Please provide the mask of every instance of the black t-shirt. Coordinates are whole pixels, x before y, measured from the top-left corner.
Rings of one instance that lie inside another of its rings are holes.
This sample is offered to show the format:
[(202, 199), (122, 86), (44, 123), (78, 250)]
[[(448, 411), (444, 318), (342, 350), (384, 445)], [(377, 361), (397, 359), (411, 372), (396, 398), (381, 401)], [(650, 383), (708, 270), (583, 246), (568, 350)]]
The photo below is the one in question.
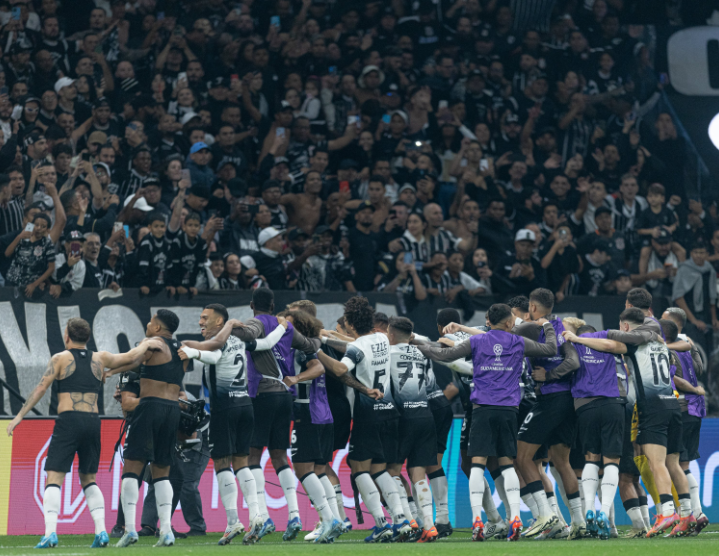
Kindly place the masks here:
[(362, 292), (368, 292), (374, 290), (375, 260), (378, 244), (378, 234), (371, 232), (367, 235), (356, 228), (351, 228), (348, 234), (348, 238), (350, 245), (350, 257), (355, 269), (355, 276), (353, 281), (356, 289)]
[(677, 221), (677, 216), (675, 212), (670, 210), (665, 206), (662, 207), (659, 213), (655, 213), (649, 208), (645, 210), (639, 215), (638, 222), (636, 229), (648, 229), (660, 226), (664, 226), (668, 227), (674, 225)]

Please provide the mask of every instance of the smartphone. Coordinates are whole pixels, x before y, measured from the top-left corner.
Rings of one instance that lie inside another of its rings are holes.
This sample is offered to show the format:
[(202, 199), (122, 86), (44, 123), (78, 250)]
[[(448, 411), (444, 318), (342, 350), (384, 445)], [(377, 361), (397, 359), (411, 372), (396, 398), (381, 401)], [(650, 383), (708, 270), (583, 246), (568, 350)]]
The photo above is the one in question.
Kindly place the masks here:
[(415, 268), (417, 271), (421, 271), (423, 268), (423, 263), (418, 261), (417, 260), (414, 264)]
[(90, 161), (91, 156), (89, 153), (85, 152), (83, 154), (82, 152), (81, 159), (84, 161)]
[(484, 172), (488, 171), (489, 167), (488, 159), (484, 158), (480, 160), (480, 162), (479, 167), (480, 171)]
[(284, 138), (285, 136), (285, 128), (283, 127), (277, 127), (276, 130), (276, 137), (280, 137)]
[(382, 116), (382, 120), (384, 124), (390, 124), (391, 120), (391, 116), (389, 114), (385, 114)]
[(328, 70), (330, 75), (337, 75), (337, 66), (330, 66)]
[(347, 125), (351, 125), (356, 124), (359, 118), (359, 117), (355, 115), (351, 115), (347, 117)]
[(137, 131), (138, 129), (137, 125), (135, 123), (131, 122), (127, 124), (127, 127), (133, 130), (133, 131)]
[(3, 87), (1, 88), (0, 89), (0, 96), (3, 96), (8, 95), (9, 91), (7, 87)]
[(173, 29), (172, 35), (180, 36), (183, 35), (183, 30), (181, 27), (177, 26)]
[(479, 261), (476, 266), (478, 267), (476, 268), (484, 268), (486, 265), (487, 264), (483, 261)]
[(30, 232), (32, 233), (34, 230), (34, 224), (32, 223), (28, 223), (25, 228), (25, 231)]
[(22, 114), (23, 110), (23, 106), (19, 105), (15, 105), (11, 114), (11, 118), (14, 120), (19, 120)]
[(13, 7), (11, 11), (11, 14), (12, 20), (19, 21), (21, 18), (21, 8), (19, 7)]
[(668, 84), (668, 77), (667, 73), (661, 73), (659, 77), (659, 80), (660, 84), (664, 85)]
[(95, 46), (94, 53), (98, 54), (102, 54), (103, 52), (103, 50), (102, 45)]
[(232, 74), (230, 77), (231, 81), (238, 81), (239, 79), (239, 75), (237, 74)]
[(81, 243), (79, 242), (72, 242), (71, 245), (71, 256), (72, 256), (76, 257), (80, 255), (81, 251)]
[(165, 19), (165, 12), (163, 11), (161, 11), (157, 13), (157, 21), (161, 21)]
[(259, 211), (259, 205), (257, 204), (250, 204), (252, 205), (247, 205), (247, 211), (252, 215), (256, 215)]
[(123, 229), (123, 223), (121, 222), (115, 222), (113, 226), (113, 233), (115, 233), (122, 229)]
[(177, 81), (187, 81), (187, 73), (185, 72), (179, 72), (177, 77)]
[(270, 25), (279, 28), (281, 25), (279, 16), (272, 16), (270, 20)]
[(129, 225), (124, 225), (123, 227), (124, 229), (126, 238), (129, 238), (130, 236), (130, 229)]
[(190, 171), (189, 169), (182, 169), (181, 172), (181, 180), (186, 180), (191, 182)]
[(405, 252), (403, 259), (404, 264), (412, 264), (413, 262), (413, 256), (411, 252)]
[(438, 104), (438, 109), (440, 110), (448, 108), (448, 101), (444, 100), (440, 100)]

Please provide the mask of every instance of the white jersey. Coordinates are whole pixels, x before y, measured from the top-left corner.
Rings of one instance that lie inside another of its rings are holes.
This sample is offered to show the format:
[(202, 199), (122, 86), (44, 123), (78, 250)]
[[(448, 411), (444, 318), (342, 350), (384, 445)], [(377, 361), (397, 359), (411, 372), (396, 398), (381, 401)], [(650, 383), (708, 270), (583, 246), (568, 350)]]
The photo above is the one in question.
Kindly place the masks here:
[(674, 393), (670, 373), (670, 355), (665, 343), (658, 341), (652, 341), (638, 346), (627, 345), (627, 353), (625, 357), (635, 389), (637, 403), (653, 408), (666, 408), (671, 409), (680, 407)]
[(391, 396), (390, 355), (390, 348), (387, 336), (381, 333), (373, 333), (361, 337), (347, 345), (346, 353), (341, 361), (359, 382), (369, 389), (377, 389), (384, 393), (384, 399), (375, 401), (363, 395), (355, 395), (353, 419), (368, 419), (379, 421), (396, 417), (397, 413)]
[(428, 372), (426, 358), (415, 346), (404, 343), (391, 346), (390, 351), (392, 393), (394, 401), (404, 418), (416, 418), (429, 415), (427, 390), (428, 380)]
[(246, 358), (245, 351), (246, 347), (244, 342), (231, 334), (222, 349), (211, 352), (201, 352), (202, 355), (199, 360), (204, 363), (203, 378), (203, 385), (210, 402), (210, 411), (216, 411), (239, 405), (247, 405), (251, 403), (247, 388)]

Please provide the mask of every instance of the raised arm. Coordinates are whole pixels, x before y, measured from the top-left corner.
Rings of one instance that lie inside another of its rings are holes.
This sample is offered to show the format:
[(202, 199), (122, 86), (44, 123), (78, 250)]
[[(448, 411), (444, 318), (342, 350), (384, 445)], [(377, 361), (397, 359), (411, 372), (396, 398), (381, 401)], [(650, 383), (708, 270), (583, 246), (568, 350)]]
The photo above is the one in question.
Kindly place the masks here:
[(269, 335), (264, 338), (261, 338), (248, 342), (246, 347), (247, 351), (263, 351), (272, 349), (283, 336), (287, 329), (287, 322), (283, 317), (278, 317), (278, 325)]
[(550, 322), (544, 322), (543, 326), (546, 338), (545, 343), (539, 343), (527, 338), (524, 338), (524, 355), (530, 357), (547, 357), (555, 355), (557, 351), (557, 344), (556, 333)]
[(472, 354), (472, 350), (469, 338), (468, 339), (450, 348), (440, 347), (431, 347), (427, 345), (418, 345), (417, 347), (420, 351), (424, 355), (433, 361), (444, 363), (448, 363), (456, 361), (458, 359), (464, 359)]
[(563, 336), (567, 342), (584, 345), (598, 351), (615, 354), (625, 354), (627, 350), (626, 344), (615, 340), (598, 338), (592, 338), (580, 336), (579, 337), (568, 331), (564, 331)]
[(60, 366), (57, 364), (62, 357), (62, 352), (53, 356), (49, 362), (43, 375), (39, 383), (28, 398), (14, 419), (10, 423), (7, 428), (8, 436), (12, 436), (14, 428), (21, 422), (24, 417), (42, 398), (57, 376)]

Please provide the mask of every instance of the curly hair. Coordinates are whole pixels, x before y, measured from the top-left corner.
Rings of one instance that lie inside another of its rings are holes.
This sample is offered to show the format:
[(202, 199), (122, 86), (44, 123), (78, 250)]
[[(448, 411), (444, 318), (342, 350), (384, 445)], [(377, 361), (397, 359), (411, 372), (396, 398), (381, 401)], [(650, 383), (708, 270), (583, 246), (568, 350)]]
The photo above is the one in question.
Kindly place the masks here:
[(308, 338), (318, 338), (323, 327), (323, 323), (305, 311), (298, 309), (296, 310), (287, 311), (286, 317), (291, 317), (293, 326), (304, 336)]
[(370, 333), (374, 326), (374, 310), (370, 305), (366, 298), (358, 296), (354, 296), (345, 303), (344, 310), (344, 314), (346, 323), (354, 328), (358, 335), (365, 335)]

